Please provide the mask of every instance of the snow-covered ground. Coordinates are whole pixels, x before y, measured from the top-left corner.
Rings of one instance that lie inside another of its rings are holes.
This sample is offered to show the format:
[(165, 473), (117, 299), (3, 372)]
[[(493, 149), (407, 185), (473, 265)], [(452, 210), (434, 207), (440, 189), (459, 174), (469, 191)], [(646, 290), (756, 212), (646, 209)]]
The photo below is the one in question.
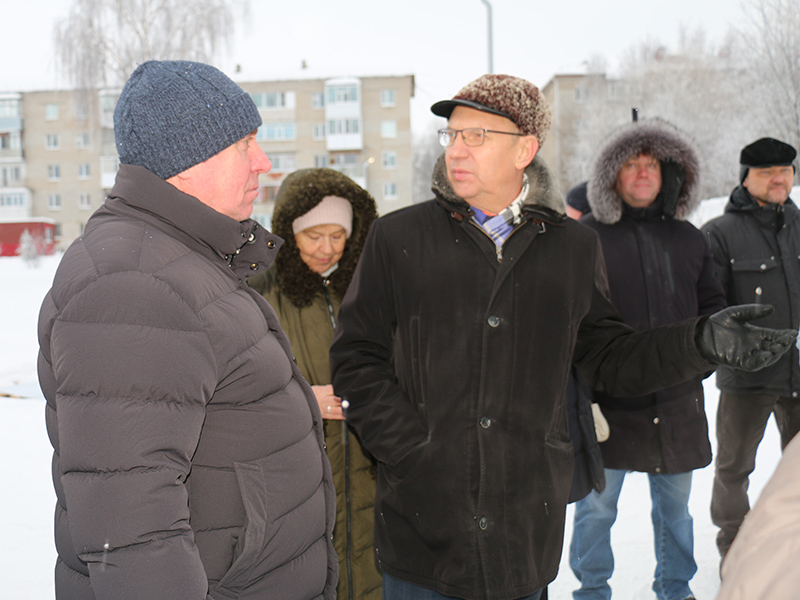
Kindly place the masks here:
[[(3, 583), (2, 598), (12, 600), (45, 600), (54, 598), (53, 571), (55, 552), (52, 539), (54, 495), (50, 469), (51, 449), (44, 426), (44, 404), (36, 379), (36, 359), (37, 351), (36, 322), (40, 304), (50, 286), (59, 257), (42, 257), (38, 268), (30, 268), (19, 258), (0, 258), (0, 393), (13, 396), (0, 398), (0, 478), (4, 490), (0, 495), (0, 579)], [(645, 475), (633, 474), (627, 478), (620, 500), (620, 516), (611, 533), (617, 568), (611, 582), (615, 600), (650, 600), (655, 597), (650, 588), (655, 562), (653, 555), (649, 492)], [(710, 521), (708, 508), (714, 468), (710, 466), (695, 473), (691, 509), (695, 522), (695, 552), (699, 570), (692, 583), (693, 590), (699, 600), (713, 600), (718, 588), (718, 557), (714, 543), (715, 529)], [(751, 498), (756, 497), (774, 469), (781, 454), (775, 425), (771, 422), (759, 452), (756, 472), (751, 481)], [(550, 590), (550, 600), (569, 600), (576, 582), (564, 557), (560, 573)], [(710, 419), (712, 442), (717, 396), (712, 377), (706, 381), (707, 409)], [(568, 511), (566, 544), (570, 540), (572, 511)]]

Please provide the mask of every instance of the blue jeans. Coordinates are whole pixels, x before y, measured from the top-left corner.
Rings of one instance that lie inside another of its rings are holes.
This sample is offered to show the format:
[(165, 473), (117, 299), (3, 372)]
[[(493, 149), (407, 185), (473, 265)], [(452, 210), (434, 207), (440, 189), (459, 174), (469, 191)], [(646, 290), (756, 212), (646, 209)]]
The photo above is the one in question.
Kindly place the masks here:
[[(383, 575), (382, 600), (458, 600), (456, 597), (446, 596), (432, 590), (403, 581), (393, 577), (384, 572)], [(547, 600), (546, 588), (517, 600)]]
[[(693, 595), (688, 584), (698, 569), (693, 556), (693, 522), (687, 508), (691, 488), (692, 472), (673, 475), (648, 474), (651, 495), (655, 553), (657, 562), (652, 588), (659, 600), (685, 600)], [(570, 565), (581, 587), (573, 592), (574, 600), (610, 600), (612, 591), (608, 583), (614, 571), (614, 560), (610, 540), (610, 530), (617, 517), (617, 504), (626, 471), (605, 468), (606, 486), (602, 493), (593, 492), (575, 504), (575, 517), (572, 541), (570, 547)]]

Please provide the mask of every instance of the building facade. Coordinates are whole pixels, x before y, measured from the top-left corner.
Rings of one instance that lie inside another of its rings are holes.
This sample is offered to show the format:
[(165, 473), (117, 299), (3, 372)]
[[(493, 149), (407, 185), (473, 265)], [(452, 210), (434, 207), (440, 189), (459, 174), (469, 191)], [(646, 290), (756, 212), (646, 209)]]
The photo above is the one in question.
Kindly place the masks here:
[[(412, 140), (409, 105), (414, 93), (414, 76), (387, 76), (251, 82), (239, 82), (258, 105), (264, 123), (257, 133), (258, 142), (273, 164), (271, 172), (261, 176), (261, 185), (252, 216), (269, 228), (275, 195), (286, 175), (300, 168), (327, 167), (342, 171), (368, 190), (376, 200), (381, 215), (412, 203)], [(82, 233), (85, 223), (112, 187), (119, 163), (114, 142), (113, 113), (120, 90), (80, 91), (64, 90), (0, 94), (0, 218), (48, 217), (56, 222), (56, 239), (63, 249)]]

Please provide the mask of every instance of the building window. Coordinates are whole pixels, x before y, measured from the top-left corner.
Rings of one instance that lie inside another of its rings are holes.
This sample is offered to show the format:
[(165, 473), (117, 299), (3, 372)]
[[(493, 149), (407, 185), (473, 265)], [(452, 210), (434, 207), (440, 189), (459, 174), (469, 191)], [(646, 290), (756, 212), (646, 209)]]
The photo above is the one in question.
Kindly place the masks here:
[(574, 94), (574, 99), (576, 103), (580, 103), (588, 100), (589, 96), (589, 89), (578, 86), (579, 87), (575, 87)]
[(339, 119), (337, 120), (328, 120), (328, 135), (351, 134), (358, 134), (360, 131), (360, 119)]
[(20, 167), (16, 166), (12, 167), (3, 167), (0, 171), (0, 186), (5, 187), (13, 187), (20, 179)]
[(312, 139), (317, 141), (325, 139), (326, 127), (324, 123), (318, 123), (313, 125), (312, 134)]
[(354, 86), (335, 86), (328, 88), (327, 101), (328, 105), (347, 103), (356, 103), (359, 101), (358, 86), (352, 85)]
[(325, 154), (321, 155), (314, 155), (314, 168), (323, 168), (328, 167), (328, 156)]
[(91, 209), (91, 198), (89, 193), (80, 193), (78, 201), (78, 208), (82, 210), (86, 210)]
[(9, 117), (15, 118), (20, 116), (19, 108), (20, 100), (16, 99), (2, 99), (0, 102), (0, 118)]
[(48, 205), (50, 210), (61, 210), (61, 196), (58, 194), (51, 194), (48, 198)]
[(268, 157), (272, 165), (272, 172), (283, 172), (295, 170), (296, 166), (295, 153), (269, 153)]
[(334, 167), (343, 167), (356, 165), (358, 162), (358, 153), (337, 153), (332, 156), (331, 165)]
[(21, 207), (25, 205), (25, 200), (23, 194), (19, 193), (12, 194), (0, 194), (0, 207)]
[(59, 108), (57, 104), (52, 103), (48, 103), (45, 107), (45, 121), (53, 121), (58, 120), (59, 116)]
[(79, 179), (90, 179), (91, 175), (90, 163), (82, 163), (84, 164), (79, 164), (78, 169), (78, 173)]
[(386, 89), (381, 91), (380, 100), (380, 105), (383, 107), (394, 107), (396, 104), (396, 95), (395, 90), (391, 89)]
[(76, 101), (75, 108), (75, 120), (87, 120), (89, 110), (88, 103), (84, 101)]
[(80, 132), (76, 134), (76, 149), (86, 149), (90, 148), (91, 142), (90, 134), (87, 132)]
[(382, 169), (395, 169), (397, 165), (397, 153), (394, 151), (382, 151)]
[(397, 137), (397, 126), (396, 121), (390, 120), (392, 121), (381, 121), (381, 137), (385, 139), (389, 138), (389, 139)]
[(259, 109), (293, 108), (294, 104), (293, 100), (294, 96), (294, 92), (265, 92), (261, 93), (254, 93), (250, 95)]
[(320, 109), (324, 108), (325, 104), (325, 93), (313, 93), (312, 98), (312, 108), (316, 109)]
[(21, 149), (21, 136), (19, 132), (7, 132), (5, 133), (0, 133), (0, 149), (5, 150)]
[(48, 150), (59, 150), (59, 138), (58, 134), (46, 134), (45, 148)]
[(257, 141), (279, 141), (294, 140), (296, 136), (295, 131), (295, 124), (293, 123), (266, 123), (259, 127), (257, 134)]
[(118, 97), (105, 94), (101, 96), (101, 120), (102, 126), (109, 129), (113, 129), (114, 126), (113, 117)]
[(388, 200), (393, 200), (397, 199), (397, 184), (392, 182), (388, 182), (383, 184), (383, 199)]
[(51, 181), (57, 181), (61, 179), (60, 165), (56, 164), (49, 164), (48, 167), (48, 179)]

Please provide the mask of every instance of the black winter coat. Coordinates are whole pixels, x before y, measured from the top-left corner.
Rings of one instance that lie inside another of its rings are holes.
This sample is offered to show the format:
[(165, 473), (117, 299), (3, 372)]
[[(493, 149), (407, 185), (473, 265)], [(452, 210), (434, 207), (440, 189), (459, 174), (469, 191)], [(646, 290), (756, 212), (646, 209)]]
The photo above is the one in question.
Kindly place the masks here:
[(603, 293), (604, 273), (596, 234), (564, 216), (563, 202), (544, 163), (538, 158), (526, 169), (531, 182), (522, 222), (506, 240), (500, 263), (493, 242), (471, 218), (471, 208), (451, 191), (441, 158), (434, 172), (435, 199), (388, 215), (374, 222), (357, 269), (342, 306), (331, 352), (334, 388), (351, 403), (347, 416), (379, 463), (376, 502), (376, 552), (383, 570), (396, 577), (458, 598), (504, 600), (529, 595), (555, 579), (561, 555), (566, 504), (572, 477), (573, 452), (568, 431), (565, 392), (572, 356), (592, 386), (620, 394), (638, 393), (688, 378), (711, 367), (699, 356), (694, 341), (697, 321), (636, 335), (625, 325)]
[[(580, 221), (598, 233), (604, 255), (611, 300), (626, 323), (638, 331), (673, 324), (696, 316), (712, 314), (726, 306), (724, 295), (714, 272), (712, 259), (703, 235), (691, 224), (682, 219), (699, 203), (697, 188), (699, 166), (693, 146), (681, 133), (664, 122), (642, 121), (617, 130), (597, 156), (589, 182), (589, 202), (593, 212)], [(594, 394), (610, 426), (610, 437), (600, 445), (605, 468), (669, 474), (682, 473), (706, 466), (712, 460), (701, 375), (685, 382), (639, 397), (615, 397), (601, 392)], [(629, 158), (645, 151), (660, 161), (662, 180), (661, 192), (652, 205), (645, 208), (632, 208), (621, 199), (616, 190), (617, 174)]]
[[(760, 206), (742, 185), (732, 191), (723, 215), (708, 222), (701, 228), (707, 237), (716, 268), (729, 305), (751, 303), (756, 300), (756, 288), (762, 289), (761, 301), (776, 308), (771, 315), (753, 322), (764, 327), (799, 329), (800, 321), (800, 212), (790, 198), (782, 205)], [(796, 398), (800, 397), (800, 367), (797, 347), (793, 347), (773, 365), (755, 372), (746, 372), (722, 366), (717, 371), (716, 383), (721, 390), (733, 393), (767, 393)]]
[(322, 422), (314, 395), (293, 360), (289, 344), (270, 305), (245, 283), (245, 276), (268, 267), (281, 241), (250, 220), (238, 224), (140, 167), (122, 165), (109, 198), (88, 222), (84, 234), (65, 253), (39, 316), (39, 378), (47, 403), (47, 429), (54, 448), (53, 473), (56, 496), (56, 595), (59, 600), (160, 599), (166, 600), (231, 599), (334, 599), (338, 565), (331, 538), (335, 515), (335, 498), (328, 461), (323, 450)]

